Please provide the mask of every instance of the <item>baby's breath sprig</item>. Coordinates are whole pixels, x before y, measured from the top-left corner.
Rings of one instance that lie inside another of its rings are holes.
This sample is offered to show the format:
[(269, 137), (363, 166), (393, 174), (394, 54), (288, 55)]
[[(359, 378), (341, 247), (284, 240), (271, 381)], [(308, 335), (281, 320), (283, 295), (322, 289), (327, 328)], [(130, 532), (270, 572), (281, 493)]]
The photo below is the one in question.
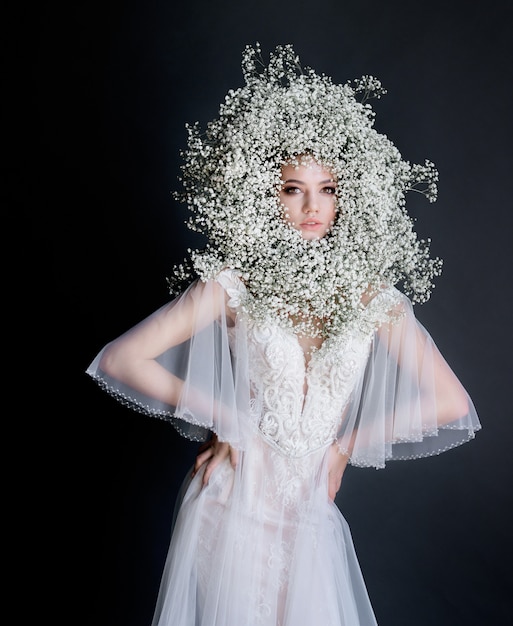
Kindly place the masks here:
[[(438, 172), (430, 160), (421, 165), (406, 162), (392, 142), (373, 128), (374, 113), (368, 101), (387, 93), (377, 78), (367, 75), (344, 84), (335, 84), (330, 78), (302, 65), (291, 45), (277, 46), (266, 66), (259, 45), (245, 47), (241, 64), (246, 85), (228, 92), (217, 116), (202, 131), (198, 124), (187, 125), (188, 147), (182, 154), (182, 190), (174, 195), (190, 208), (189, 228), (204, 235), (209, 243), (204, 249), (189, 251), (189, 258), (175, 269), (169, 280), (171, 293), (178, 293), (186, 281), (198, 275), (203, 281), (213, 278), (222, 268), (236, 269), (248, 288), (242, 308), (253, 320), (277, 319), (283, 324), (310, 335), (337, 333), (362, 317), (362, 294), (376, 292), (384, 285), (400, 284), (414, 302), (424, 302), (430, 297), (434, 277), (441, 273), (441, 261), (429, 257), (429, 241), (419, 240), (405, 207), (407, 191), (421, 192), (432, 202), (436, 201)], [(281, 165), (296, 161), (307, 154), (331, 171), (337, 182), (337, 219), (331, 231), (322, 239), (307, 241), (285, 221), (278, 199)]]

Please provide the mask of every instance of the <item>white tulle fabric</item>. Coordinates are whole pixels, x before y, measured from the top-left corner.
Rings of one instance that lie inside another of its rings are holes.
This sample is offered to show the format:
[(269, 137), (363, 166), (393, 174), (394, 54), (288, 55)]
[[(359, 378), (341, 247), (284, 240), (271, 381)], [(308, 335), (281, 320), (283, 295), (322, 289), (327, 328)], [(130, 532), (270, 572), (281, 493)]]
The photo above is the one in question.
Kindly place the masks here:
[[(207, 487), (201, 487), (201, 473), (184, 483), (152, 626), (372, 626), (376, 623), (345, 520), (328, 496), (328, 451), (335, 441), (353, 465), (381, 468), (391, 459), (409, 459), (436, 454), (472, 439), (480, 424), (471, 400), (412, 311), (411, 302), (394, 288), (385, 289), (368, 304), (361, 321), (342, 335), (326, 339), (319, 349), (307, 356), (294, 333), (276, 325), (256, 323), (239, 314), (245, 287), (234, 272), (226, 269), (214, 281), (194, 283), (184, 294), (105, 347), (86, 371), (111, 394), (140, 412), (171, 421), (183, 435), (201, 442), (211, 431), (240, 450), (239, 464), (233, 470), (228, 460), (216, 469)], [(152, 359), (154, 371), (143, 376), (139, 367), (124, 366), (141, 353)]]

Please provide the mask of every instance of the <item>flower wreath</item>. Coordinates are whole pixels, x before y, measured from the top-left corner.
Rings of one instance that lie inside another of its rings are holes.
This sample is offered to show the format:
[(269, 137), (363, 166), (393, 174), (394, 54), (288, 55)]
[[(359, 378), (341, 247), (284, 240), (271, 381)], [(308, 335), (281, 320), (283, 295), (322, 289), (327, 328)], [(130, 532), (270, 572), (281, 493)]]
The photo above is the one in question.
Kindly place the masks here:
[[(429, 241), (419, 240), (405, 206), (406, 191), (418, 190), (432, 202), (436, 201), (438, 173), (431, 161), (416, 165), (404, 160), (392, 142), (373, 128), (375, 114), (367, 100), (386, 94), (379, 80), (369, 75), (341, 85), (307, 67), (303, 68), (291, 45), (277, 46), (266, 67), (259, 44), (245, 47), (242, 63), (245, 86), (228, 92), (217, 116), (202, 132), (198, 124), (188, 125), (188, 148), (182, 152), (182, 191), (174, 193), (177, 200), (186, 203), (191, 213), (187, 227), (206, 236), (207, 244), (203, 249), (188, 250), (189, 258), (174, 268), (173, 276), (168, 279), (171, 293), (178, 293), (191, 278), (212, 279), (224, 268), (236, 270), (247, 287), (242, 309), (254, 320), (277, 319), (280, 323), (310, 335), (338, 333), (362, 316), (362, 294), (373, 295), (385, 285), (402, 284), (402, 290), (415, 302), (425, 302), (431, 294), (433, 277), (441, 273), (442, 260), (429, 257)], [(322, 238), (307, 242), (284, 218), (278, 198), (281, 166), (296, 161), (306, 154), (331, 171), (337, 181), (337, 218), (330, 232)]]

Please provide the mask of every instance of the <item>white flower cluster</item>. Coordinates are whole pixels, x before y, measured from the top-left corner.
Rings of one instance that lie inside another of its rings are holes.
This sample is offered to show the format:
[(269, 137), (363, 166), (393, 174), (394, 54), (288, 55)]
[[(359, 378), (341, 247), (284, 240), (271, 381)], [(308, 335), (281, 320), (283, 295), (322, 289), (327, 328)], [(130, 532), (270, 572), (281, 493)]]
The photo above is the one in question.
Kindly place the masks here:
[[(411, 189), (423, 192), (431, 202), (436, 200), (438, 172), (430, 161), (422, 165), (406, 162), (391, 141), (373, 128), (375, 114), (366, 100), (386, 93), (377, 79), (368, 75), (345, 84), (334, 84), (328, 76), (316, 74), (311, 68), (302, 68), (291, 45), (277, 46), (267, 66), (262, 60), (260, 45), (245, 47), (242, 66), (246, 85), (228, 93), (216, 119), (210, 122), (203, 133), (197, 124), (188, 126), (188, 147), (183, 154), (182, 178), (183, 191), (174, 195), (191, 209), (188, 227), (207, 236), (206, 248), (189, 252), (191, 259), (176, 268), (169, 282), (172, 293), (193, 277), (209, 280), (225, 267), (237, 270), (248, 289), (243, 308), (253, 319), (279, 318), (284, 325), (299, 324), (301, 332), (312, 334), (339, 332), (361, 314), (363, 292), (370, 296), (384, 285), (400, 284), (415, 303), (429, 299), (433, 277), (441, 272), (441, 260), (429, 258), (429, 241), (419, 240), (413, 228), (413, 221), (405, 209), (405, 193)], [(307, 154), (332, 172), (337, 181), (337, 220), (326, 237), (308, 242), (284, 220), (279, 198), (281, 165), (298, 160)]]

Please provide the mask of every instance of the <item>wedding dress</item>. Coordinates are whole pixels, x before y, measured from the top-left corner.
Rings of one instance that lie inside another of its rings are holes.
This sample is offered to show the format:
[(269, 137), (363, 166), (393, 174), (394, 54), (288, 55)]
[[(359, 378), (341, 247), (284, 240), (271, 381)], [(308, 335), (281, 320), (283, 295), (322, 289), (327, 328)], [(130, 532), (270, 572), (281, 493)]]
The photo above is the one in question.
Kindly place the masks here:
[[(385, 288), (367, 305), (360, 319), (339, 335), (327, 337), (318, 349), (305, 352), (295, 332), (279, 325), (248, 319), (242, 310), (245, 287), (234, 271), (225, 270), (213, 281), (193, 283), (185, 293), (103, 348), (87, 371), (100, 385), (126, 405), (148, 415), (168, 420), (185, 436), (202, 442), (212, 431), (239, 450), (239, 461), (233, 469), (228, 459), (215, 469), (207, 486), (201, 487), (201, 472), (185, 479), (177, 504), (176, 517), (152, 626), (376, 626), (376, 622), (345, 518), (328, 496), (328, 453), (335, 442), (356, 466), (381, 468), (391, 459), (410, 459), (436, 454), (470, 440), (481, 426), (471, 400), (414, 314), (410, 301), (395, 288)], [(117, 380), (101, 369), (103, 356), (121, 342), (131, 342), (137, 350), (154, 329), (166, 329), (167, 345), (154, 359), (180, 384), (176, 402), (170, 403), (152, 386)]]

